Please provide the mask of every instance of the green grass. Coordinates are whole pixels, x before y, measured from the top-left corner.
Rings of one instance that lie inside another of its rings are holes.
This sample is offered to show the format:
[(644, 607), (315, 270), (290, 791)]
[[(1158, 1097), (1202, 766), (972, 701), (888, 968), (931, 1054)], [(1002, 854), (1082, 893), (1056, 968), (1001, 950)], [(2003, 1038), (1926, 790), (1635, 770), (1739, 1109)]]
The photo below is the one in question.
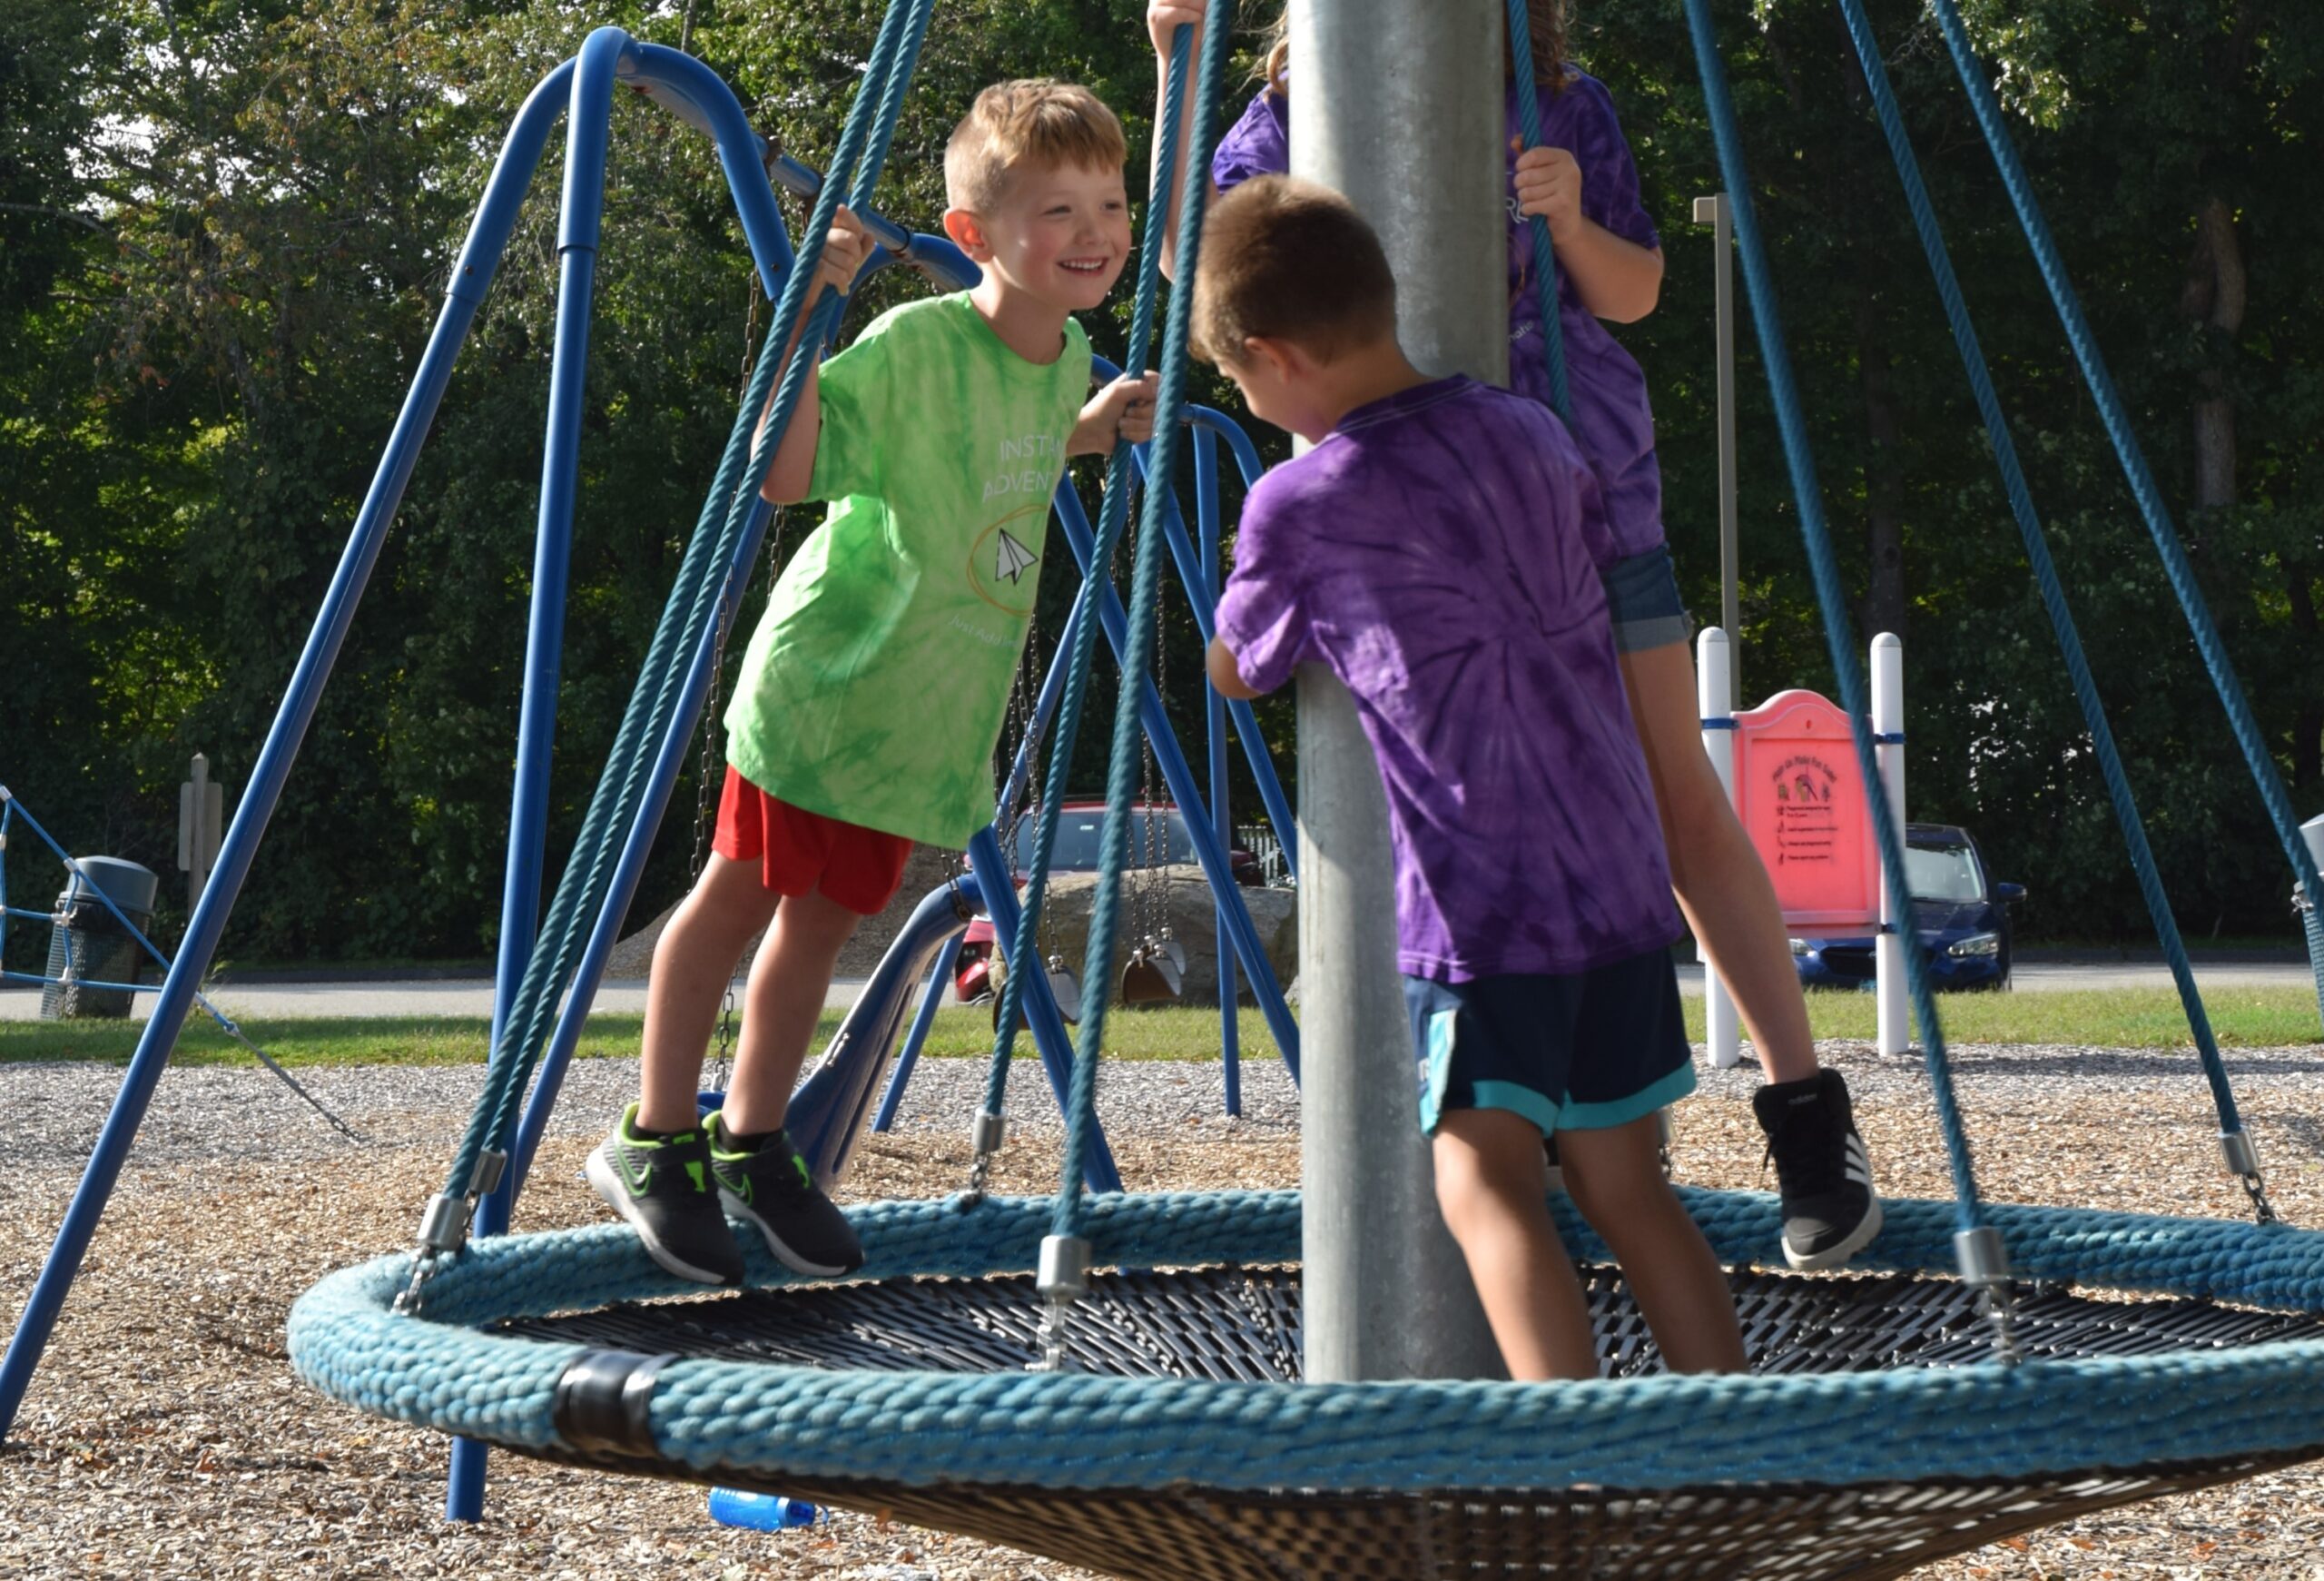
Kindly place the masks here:
[[(2142, 989), (1950, 995), (1939, 1001), (1939, 1014), (1952, 1042), (2071, 1043), (2128, 1048), (2190, 1047), (2176, 996), (2170, 989)], [(442, 1065), (481, 1062), (487, 1055), (487, 1023), (480, 1018), (396, 1017), (252, 1021), (244, 1031), (285, 1065), (396, 1064)], [(2216, 1033), (2225, 1046), (2271, 1047), (2322, 1043), (2316, 998), (2302, 987), (2224, 989), (2205, 998)], [(1107, 1022), (1109, 1058), (1192, 1060), (1217, 1057), (1217, 1013), (1208, 1008), (1113, 1012)], [(143, 1026), (127, 1022), (25, 1023), (0, 1023), (0, 1062), (74, 1061), (126, 1063)], [(1875, 1004), (1867, 994), (1818, 993), (1809, 996), (1810, 1018), (1817, 1037), (1869, 1039), (1875, 1034)], [(982, 1057), (991, 1043), (990, 1012), (974, 1007), (940, 1013), (925, 1050), (932, 1057)], [(182, 1065), (238, 1064), (250, 1058), (199, 1013), (189, 1022), (174, 1058)], [(643, 1023), (637, 1015), (608, 1014), (592, 1018), (577, 1049), (583, 1058), (634, 1055)], [(1273, 1044), (1256, 1011), (1244, 1010), (1239, 1018), (1243, 1050), (1256, 1057), (1273, 1057)], [(1689, 1036), (1703, 1038), (1702, 1001), (1686, 1001)], [(838, 1013), (827, 1012), (818, 1030), (818, 1048), (837, 1027)]]

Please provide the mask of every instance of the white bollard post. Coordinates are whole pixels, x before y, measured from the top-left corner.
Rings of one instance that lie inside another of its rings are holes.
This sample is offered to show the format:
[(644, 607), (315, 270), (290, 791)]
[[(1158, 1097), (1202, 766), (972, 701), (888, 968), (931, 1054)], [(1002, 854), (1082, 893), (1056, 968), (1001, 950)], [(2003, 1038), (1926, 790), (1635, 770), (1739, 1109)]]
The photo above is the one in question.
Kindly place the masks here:
[(181, 784), (178, 867), (188, 874), (188, 914), (200, 899), (222, 845), (223, 787), (209, 779), (209, 764), (206, 755), (197, 753), (191, 761), (191, 779)]
[[(1730, 804), (1735, 800), (1736, 726), (1732, 710), (1732, 651), (1728, 633), (1714, 626), (1700, 632), (1698, 641), (1698, 687), (1703, 745)], [(1740, 1063), (1739, 1023), (1734, 1000), (1698, 941), (1698, 957), (1705, 966), (1707, 1045), (1714, 1068), (1728, 1069)]]
[[(1886, 809), (1901, 841), (1905, 831), (1903, 657), (1901, 639), (1885, 632), (1872, 641), (1870, 656), (1873, 698), (1872, 727)], [(1881, 889), (1881, 930), (1876, 940), (1876, 977), (1878, 1052), (1884, 1055), (1901, 1054), (1910, 1046), (1911, 1033), (1902, 930), (1915, 925), (1911, 898), (1893, 894), (1884, 873)]]

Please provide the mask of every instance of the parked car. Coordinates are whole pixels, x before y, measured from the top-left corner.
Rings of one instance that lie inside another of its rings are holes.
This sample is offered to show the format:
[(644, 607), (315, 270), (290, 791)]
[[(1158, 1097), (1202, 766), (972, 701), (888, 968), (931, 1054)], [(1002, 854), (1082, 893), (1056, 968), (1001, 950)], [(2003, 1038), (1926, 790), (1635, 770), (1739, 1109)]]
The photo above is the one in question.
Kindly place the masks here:
[[(1193, 841), (1183, 815), (1172, 803), (1140, 803), (1133, 812), (1152, 812), (1151, 844), (1147, 818), (1139, 817), (1131, 825), (1130, 866), (1133, 871), (1147, 865), (1149, 848), (1157, 866), (1196, 862)], [(1050, 866), (1051, 873), (1096, 871), (1099, 865), (1106, 804), (1100, 800), (1062, 804)], [(955, 991), (963, 1003), (977, 1003), (991, 992), (994, 934), (989, 916), (980, 914), (970, 923), (962, 943), (955, 974)], [(1021, 889), (1028, 877), (1036, 842), (1038, 809), (1030, 809), (1018, 821), (1011, 844), (1015, 884)], [(1256, 886), (1263, 882), (1262, 864), (1256, 853), (1237, 845), (1228, 848), (1228, 863), (1237, 885)]]
[[(2013, 968), (2011, 904), (2024, 898), (2027, 890), (2014, 883), (1991, 883), (1980, 849), (1966, 830), (1954, 825), (1911, 824), (1906, 828), (1905, 870), (1915, 928), (1929, 964), (1931, 987), (1937, 990), (2007, 989)], [(1804, 986), (1871, 989), (1875, 975), (1875, 940), (1870, 934), (1836, 937), (1792, 937), (1789, 944)]]

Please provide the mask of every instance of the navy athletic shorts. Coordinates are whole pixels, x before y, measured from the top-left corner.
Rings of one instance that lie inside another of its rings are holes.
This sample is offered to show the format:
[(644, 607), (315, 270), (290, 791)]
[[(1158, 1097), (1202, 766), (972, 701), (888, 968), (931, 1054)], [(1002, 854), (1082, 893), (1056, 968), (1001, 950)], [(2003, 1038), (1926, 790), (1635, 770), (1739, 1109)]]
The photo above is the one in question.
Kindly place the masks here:
[(1449, 983), (1406, 977), (1404, 993), (1417, 1052), (1423, 1131), (1433, 1134), (1443, 1112), (1488, 1107), (1513, 1112), (1542, 1131), (1617, 1128), (1694, 1092), (1696, 1083), (1675, 975), (1667, 949), (1658, 949), (1576, 975), (1513, 974)]

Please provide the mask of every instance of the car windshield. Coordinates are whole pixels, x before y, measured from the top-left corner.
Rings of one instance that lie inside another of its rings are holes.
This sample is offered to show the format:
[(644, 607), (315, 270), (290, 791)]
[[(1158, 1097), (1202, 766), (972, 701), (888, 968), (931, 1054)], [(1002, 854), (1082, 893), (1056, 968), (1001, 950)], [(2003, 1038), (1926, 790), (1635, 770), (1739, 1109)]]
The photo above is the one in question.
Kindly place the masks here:
[[(1196, 861), (1192, 842), (1182, 816), (1176, 809), (1156, 807), (1147, 815), (1134, 818), (1130, 826), (1130, 866), (1147, 866), (1149, 847), (1159, 864), (1182, 864)], [(1103, 808), (1068, 808), (1061, 810), (1051, 865), (1052, 871), (1096, 871), (1102, 846)], [(1029, 872), (1035, 848), (1037, 818), (1029, 813), (1019, 820), (1015, 834), (1012, 855), (1017, 871)]]
[(1974, 854), (1967, 846), (1924, 847), (1914, 846), (1905, 852), (1907, 885), (1915, 899), (1959, 904), (1981, 902), (1986, 898), (1983, 876)]

